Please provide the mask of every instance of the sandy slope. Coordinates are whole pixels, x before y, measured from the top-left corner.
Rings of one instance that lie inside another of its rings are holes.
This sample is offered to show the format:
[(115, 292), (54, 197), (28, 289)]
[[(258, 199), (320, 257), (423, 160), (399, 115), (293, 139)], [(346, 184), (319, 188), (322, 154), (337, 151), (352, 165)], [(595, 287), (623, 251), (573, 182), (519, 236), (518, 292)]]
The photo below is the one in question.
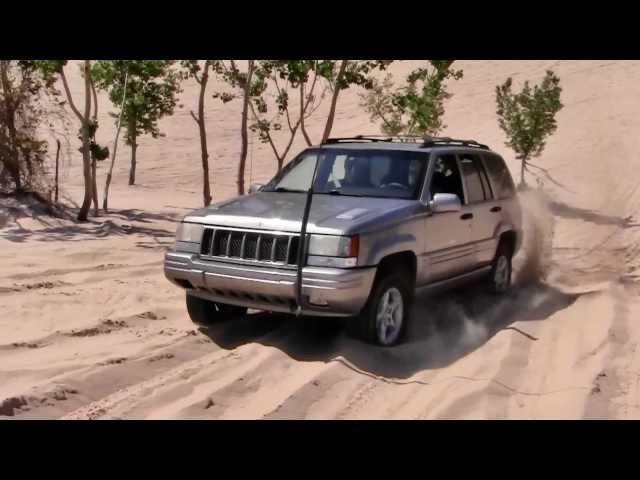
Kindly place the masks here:
[[(546, 182), (556, 222), (551, 270), (546, 284), (520, 284), (509, 297), (497, 303), (475, 290), (420, 298), (409, 343), (393, 349), (376, 349), (348, 338), (339, 327), (318, 330), (312, 324), (259, 313), (203, 331), (195, 330), (185, 314), (183, 295), (163, 278), (162, 253), (171, 242), (177, 218), (201, 203), (198, 132), (187, 110), (196, 99), (194, 85), (188, 85), (183, 96), (184, 108), (162, 123), (166, 138), (141, 140), (137, 186), (127, 187), (126, 149), (121, 150), (111, 197), (114, 213), (79, 226), (70, 221), (20, 214), (4, 199), (0, 213), (0, 418), (640, 418), (640, 359), (636, 273), (639, 241), (636, 213), (640, 196), (637, 191), (640, 142), (636, 99), (640, 97), (640, 62), (493, 61), (460, 63), (466, 77), (454, 86), (446, 120), (448, 135), (481, 139), (510, 158), (494, 117), (493, 86), (507, 77), (539, 79), (551, 67), (561, 76), (564, 92), (558, 132), (538, 163), (548, 169), (557, 183)], [(238, 151), (238, 104), (220, 105), (210, 101), (208, 124), (216, 200), (233, 195)], [(357, 91), (346, 91), (339, 106), (334, 135), (376, 131), (357, 105)], [(246, 182), (270, 178), (275, 162), (266, 147), (255, 142)], [(67, 196), (80, 202), (80, 159), (73, 146), (62, 170)], [(101, 98), (101, 141), (108, 142), (114, 132), (106, 98)], [(323, 123), (315, 120), (308, 129), (317, 142)], [(394, 66), (395, 73), (409, 70), (410, 62)], [(527, 197), (524, 204), (533, 213), (537, 204)], [(300, 137), (294, 151), (304, 146)], [(75, 75), (74, 90), (81, 88)], [(106, 171), (100, 168), (100, 185)]]

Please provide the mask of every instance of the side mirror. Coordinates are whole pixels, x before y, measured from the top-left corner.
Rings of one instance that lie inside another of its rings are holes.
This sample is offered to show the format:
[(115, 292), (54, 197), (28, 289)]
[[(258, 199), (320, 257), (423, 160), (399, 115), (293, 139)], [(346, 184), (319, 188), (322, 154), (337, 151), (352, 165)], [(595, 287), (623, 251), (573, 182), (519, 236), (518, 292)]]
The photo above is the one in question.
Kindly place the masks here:
[(250, 187), (248, 193), (251, 194), (259, 192), (259, 191), (263, 186), (263, 184), (256, 183), (252, 183)]
[(459, 197), (457, 195), (448, 193), (439, 193), (435, 194), (429, 205), (431, 209), (434, 213), (453, 212), (461, 211), (462, 207)]

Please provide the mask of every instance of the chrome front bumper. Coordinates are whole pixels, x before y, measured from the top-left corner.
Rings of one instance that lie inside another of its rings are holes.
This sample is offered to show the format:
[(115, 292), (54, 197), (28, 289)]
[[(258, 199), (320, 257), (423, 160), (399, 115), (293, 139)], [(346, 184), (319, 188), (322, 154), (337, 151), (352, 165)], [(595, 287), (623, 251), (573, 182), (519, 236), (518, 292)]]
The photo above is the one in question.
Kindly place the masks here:
[[(165, 275), (172, 283), (188, 290), (190, 294), (212, 301), (262, 310), (290, 313), (296, 313), (296, 269), (257, 265), (250, 265), (216, 261), (201, 260), (197, 254), (173, 251), (165, 253), (164, 269)], [(304, 301), (302, 314), (314, 316), (348, 316), (358, 314), (366, 302), (372, 287), (376, 271), (375, 267), (368, 268), (342, 269), (306, 266), (302, 272), (302, 294)]]

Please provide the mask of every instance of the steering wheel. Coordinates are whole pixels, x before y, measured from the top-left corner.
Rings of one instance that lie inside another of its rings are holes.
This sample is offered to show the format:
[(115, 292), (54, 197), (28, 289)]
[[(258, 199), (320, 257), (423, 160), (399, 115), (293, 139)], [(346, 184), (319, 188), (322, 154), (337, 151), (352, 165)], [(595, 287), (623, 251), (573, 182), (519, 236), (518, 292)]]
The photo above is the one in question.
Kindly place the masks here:
[(406, 190), (409, 188), (405, 185), (400, 183), (394, 182), (390, 182), (392, 183), (385, 184), (381, 186), (386, 187), (400, 188)]

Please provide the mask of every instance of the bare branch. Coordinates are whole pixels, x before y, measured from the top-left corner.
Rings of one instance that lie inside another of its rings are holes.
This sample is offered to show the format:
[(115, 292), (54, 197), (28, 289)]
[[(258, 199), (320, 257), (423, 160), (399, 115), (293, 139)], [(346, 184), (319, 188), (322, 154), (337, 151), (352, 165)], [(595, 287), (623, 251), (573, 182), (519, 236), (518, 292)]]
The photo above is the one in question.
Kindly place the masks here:
[(70, 106), (75, 115), (79, 118), (81, 122), (84, 122), (84, 118), (80, 112), (75, 105), (73, 101), (64, 70), (64, 67), (61, 67), (60, 74), (63, 84), (64, 89)]
[(305, 114), (304, 99), (304, 83), (300, 83), (300, 116), (299, 120), (300, 120), (301, 129), (304, 138), (308, 146), (311, 146), (312, 144), (311, 140), (306, 130), (304, 123)]
[(375, 113), (383, 122), (389, 129), (393, 128), (390, 122), (385, 118), (378, 105), (376, 103), (373, 107), (375, 111)]
[(93, 101), (95, 109), (93, 115), (93, 119), (97, 121), (98, 113), (98, 106), (96, 90), (92, 76), (90, 78), (90, 82), (92, 93)]
[[(265, 134), (276, 158), (279, 162), (281, 157), (280, 156), (275, 145), (271, 136), (270, 132), (267, 130)], [(256, 121), (260, 121), (260, 119), (256, 112), (254, 105), (250, 102), (249, 101), (249, 105), (251, 109), (253, 116)]]
[[(294, 131), (293, 130), (291, 123), (288, 105), (288, 101), (287, 103), (287, 107), (285, 108), (285, 112), (288, 126), (290, 131)], [(278, 96), (281, 97), (282, 95), (283, 90), (279, 87), (277, 80), (277, 75), (274, 74), (272, 77), (278, 93)]]
[(315, 99), (314, 101), (311, 109), (307, 114), (306, 118), (308, 118), (319, 108), (322, 103), (322, 100), (325, 98), (327, 90), (329, 90), (328, 86), (325, 85), (322, 92), (320, 96), (320, 101), (316, 104)]
[(90, 61), (85, 59), (84, 63), (83, 68), (85, 79), (85, 119), (89, 119), (90, 115), (91, 107), (90, 86), (91, 82), (90, 65)]
[(195, 122), (199, 124), (200, 122), (198, 118), (196, 116), (192, 110), (190, 112), (191, 117), (193, 118)]

